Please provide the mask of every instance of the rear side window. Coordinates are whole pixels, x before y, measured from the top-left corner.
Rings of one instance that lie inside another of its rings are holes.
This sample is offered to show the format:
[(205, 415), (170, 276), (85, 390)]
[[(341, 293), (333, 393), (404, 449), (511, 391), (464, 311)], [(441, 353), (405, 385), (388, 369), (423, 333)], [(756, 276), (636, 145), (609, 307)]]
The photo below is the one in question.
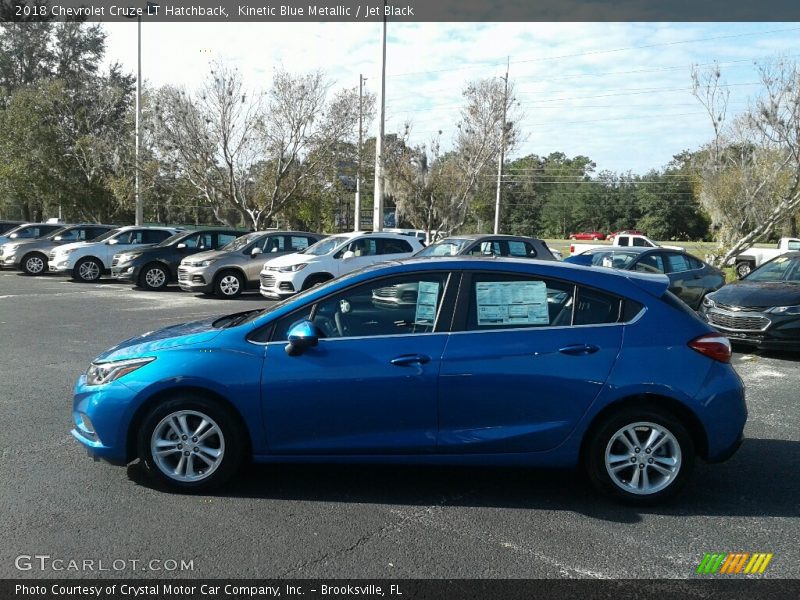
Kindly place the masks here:
[(413, 249), (408, 241), (404, 240), (388, 239), (377, 239), (378, 249), (378, 254), (390, 254), (411, 253)]
[(515, 257), (527, 257), (531, 258), (537, 256), (537, 252), (534, 246), (527, 242), (510, 240), (508, 242), (508, 255)]
[(575, 307), (573, 325), (586, 325), (615, 323), (619, 321), (620, 317), (621, 300), (617, 297), (592, 289), (583, 287), (579, 287)]
[(685, 255), (675, 253), (671, 253), (667, 254), (667, 258), (669, 266), (671, 272), (675, 273), (687, 271), (693, 269)]
[(574, 286), (566, 283), (519, 275), (503, 274), (477, 274), (472, 277), (470, 297), (466, 326), (467, 330), (508, 329), (568, 325), (571, 321)]
[(220, 248), (229, 243), (235, 239), (240, 236), (235, 234), (221, 233), (217, 233), (217, 243), (216, 248)]
[(289, 239), (290, 246), (290, 250), (297, 252), (303, 250), (309, 246), (309, 238), (302, 236), (290, 236)]

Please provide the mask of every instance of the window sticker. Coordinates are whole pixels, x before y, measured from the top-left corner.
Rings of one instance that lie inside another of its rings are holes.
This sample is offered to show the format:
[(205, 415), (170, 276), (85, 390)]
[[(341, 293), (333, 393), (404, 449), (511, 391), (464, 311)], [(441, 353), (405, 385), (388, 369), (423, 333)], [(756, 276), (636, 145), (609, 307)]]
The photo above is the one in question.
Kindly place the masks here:
[(510, 282), (476, 282), (477, 320), (479, 326), (502, 325), (549, 325), (549, 315), (547, 301), (547, 290), (545, 282), (537, 281), (514, 281)]
[(415, 318), (415, 324), (420, 325), (432, 325), (435, 319), (437, 310), (437, 304), (440, 282), (430, 282), (420, 281), (418, 285)]

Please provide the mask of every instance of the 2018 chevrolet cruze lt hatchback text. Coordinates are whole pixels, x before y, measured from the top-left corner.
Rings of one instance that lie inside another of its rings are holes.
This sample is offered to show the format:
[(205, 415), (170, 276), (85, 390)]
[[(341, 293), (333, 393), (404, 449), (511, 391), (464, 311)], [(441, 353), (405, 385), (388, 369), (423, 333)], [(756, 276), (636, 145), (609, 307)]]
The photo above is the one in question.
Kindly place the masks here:
[[(139, 457), (148, 473), (178, 489), (205, 489), (227, 480), (247, 457), (259, 462), (379, 461), (417, 463), (583, 467), (600, 489), (632, 502), (652, 502), (676, 492), (686, 481), (697, 455), (710, 462), (726, 460), (739, 447), (746, 418), (743, 385), (729, 363), (730, 344), (670, 293), (666, 276), (593, 269), (543, 261), (461, 258), (421, 259), (379, 264), (318, 286), (270, 308), (174, 326), (132, 338), (101, 354), (75, 385), (73, 434), (93, 455), (122, 465)], [(415, 302), (386, 303), (376, 291), (389, 287), (415, 288)]]

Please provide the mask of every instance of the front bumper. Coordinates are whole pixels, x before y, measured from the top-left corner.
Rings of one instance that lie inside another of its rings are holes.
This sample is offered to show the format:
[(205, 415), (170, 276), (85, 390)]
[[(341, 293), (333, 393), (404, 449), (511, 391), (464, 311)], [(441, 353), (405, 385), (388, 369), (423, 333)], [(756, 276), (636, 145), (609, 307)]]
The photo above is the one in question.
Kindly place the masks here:
[(69, 255), (65, 255), (50, 253), (48, 256), (48, 270), (52, 273), (70, 273), (73, 269), (75, 265), (75, 260)]
[(197, 293), (209, 293), (213, 292), (213, 276), (204, 268), (192, 267), (188, 267), (184, 265), (180, 265), (178, 269), (178, 284), (182, 291)]
[(278, 271), (267, 270), (269, 271), (262, 271), (259, 276), (260, 284), (259, 290), (262, 296), (274, 300), (279, 300), (287, 298), (297, 293), (300, 288), (300, 282), (303, 278), (296, 273), (288, 272), (283, 273)]
[(71, 433), (75, 439), (83, 445), (91, 456), (115, 464), (126, 464), (132, 458), (127, 455), (127, 433), (129, 422), (130, 407), (135, 395), (134, 391), (119, 382), (113, 382), (99, 386), (87, 386), (85, 373), (78, 380), (74, 389), (72, 418), (73, 426)]
[(112, 263), (111, 274), (112, 278), (123, 281), (137, 281), (140, 268), (131, 262), (126, 263), (116, 264)]
[(761, 312), (753, 310), (733, 311), (712, 307), (701, 307), (700, 316), (713, 328), (729, 338), (731, 342), (750, 346), (761, 349), (788, 350), (800, 350), (800, 315), (784, 315)]

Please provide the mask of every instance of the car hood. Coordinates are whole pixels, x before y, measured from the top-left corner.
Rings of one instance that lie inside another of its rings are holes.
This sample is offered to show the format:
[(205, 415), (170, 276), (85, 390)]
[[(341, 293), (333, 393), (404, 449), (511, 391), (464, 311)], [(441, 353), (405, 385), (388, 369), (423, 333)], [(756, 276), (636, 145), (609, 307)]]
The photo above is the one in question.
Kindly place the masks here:
[(203, 260), (212, 259), (217, 259), (231, 254), (231, 251), (215, 250), (208, 250), (188, 256), (181, 261), (198, 262)]
[(4, 243), (0, 243), (0, 245), (13, 244), (17, 246), (18, 248), (29, 247), (34, 244), (38, 247), (47, 248), (55, 245), (58, 243), (51, 240), (37, 239), (28, 239), (24, 240), (16, 241), (14, 240), (10, 240)]
[(800, 305), (800, 284), (789, 282), (752, 282), (743, 280), (728, 284), (708, 296), (716, 302), (737, 306), (767, 307)]
[(296, 264), (313, 262), (321, 258), (320, 256), (295, 253), (291, 253), (272, 258), (269, 258), (269, 254), (262, 255), (266, 258), (265, 266), (274, 267), (283, 267)]
[(189, 345), (207, 343), (221, 333), (222, 329), (213, 327), (213, 323), (221, 317), (217, 316), (212, 318), (179, 324), (146, 333), (126, 340), (107, 350), (96, 358), (94, 362), (104, 362), (145, 356), (165, 350)]
[(75, 242), (61, 245), (57, 247), (58, 251), (62, 252), (69, 249), (78, 248), (84, 247), (97, 244), (102, 242), (87, 242)]

